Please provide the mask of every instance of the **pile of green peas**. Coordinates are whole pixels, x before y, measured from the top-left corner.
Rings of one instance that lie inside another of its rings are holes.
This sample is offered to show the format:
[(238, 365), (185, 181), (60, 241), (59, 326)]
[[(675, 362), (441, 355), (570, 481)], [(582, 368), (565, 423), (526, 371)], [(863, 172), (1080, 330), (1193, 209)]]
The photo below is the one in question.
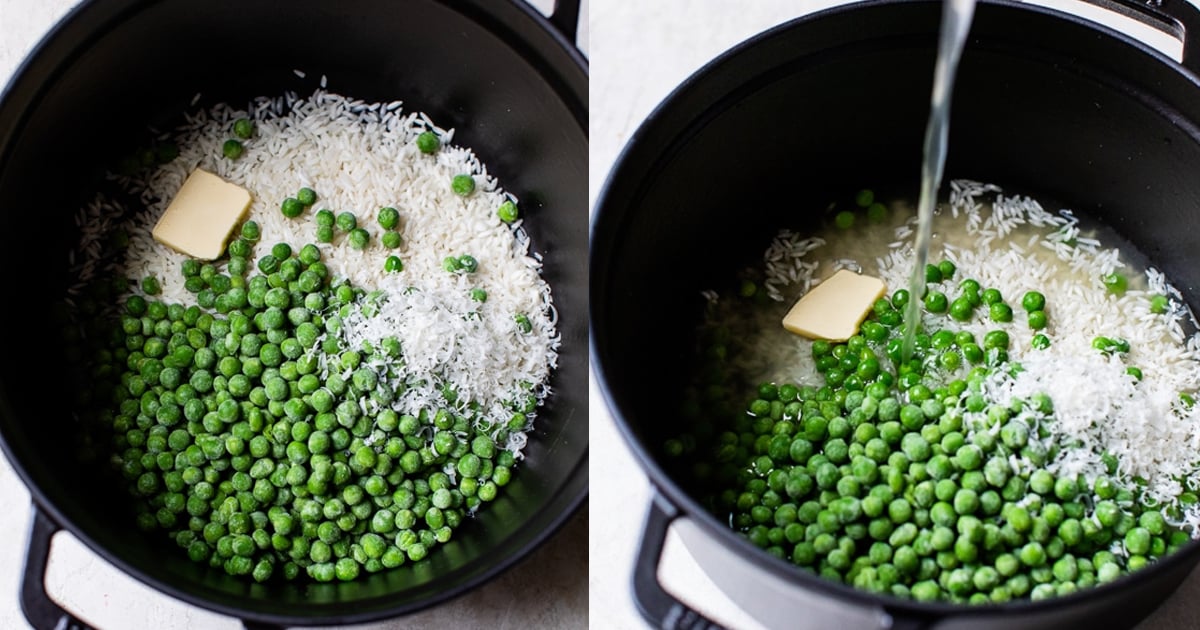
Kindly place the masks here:
[[(691, 434), (665, 442), (665, 453), (680, 462), (711, 449), (692, 470), (705, 484), (706, 504), (757, 547), (826, 578), (877, 593), (913, 600), (981, 604), (1061, 596), (1134, 572), (1189, 541), (1188, 533), (1170, 525), (1164, 514), (1177, 518), (1179, 506), (1154, 506), (1143, 500), (1137, 480), (1122, 481), (1115, 457), (1103, 454), (1108, 474), (1089, 479), (1053, 474), (1046, 467), (1061, 449), (1074, 446), (1053, 433), (1053, 401), (1046, 395), (1004, 402), (987, 399), (984, 384), (993, 371), (1020, 369), (1008, 359), (1009, 335), (1003, 328), (1014, 324), (1014, 311), (999, 291), (966, 278), (949, 297), (955, 266), (949, 261), (927, 266), (922, 307), (944, 326), (931, 334), (919, 330), (912, 358), (902, 356), (903, 313), (911, 295), (903, 289), (877, 301), (856, 335), (842, 343), (814, 340), (811, 354), (824, 385), (761, 383), (749, 403), (733, 411), (733, 423), (705, 429), (706, 441)], [(1019, 302), (1035, 351), (1049, 346), (1045, 296), (1031, 290)], [(717, 381), (693, 392), (691, 408), (720, 406), (728, 397)], [(727, 333), (705, 351), (709, 370), (725, 361)], [(996, 325), (980, 339), (954, 324), (981, 320)], [(1128, 352), (1124, 340), (1101, 337), (1093, 344), (1100, 352)], [(1197, 496), (1185, 491), (1178, 504), (1196, 503)]]
[[(514, 393), (508, 404), (512, 418), (496, 424), (481, 417), (477, 402), (461, 399), (449, 384), (442, 388), (443, 404), (404, 415), (390, 405), (406, 389), (406, 378), (433, 378), (437, 375), (404, 375), (400, 341), (389, 336), (374, 346), (348, 347), (339, 333), (350, 309), (360, 308), (376, 296), (330, 276), (318, 246), (277, 243), (251, 263), (261, 233), (257, 224), (248, 221), (229, 245), (226, 269), (189, 258), (181, 268), (185, 284), (197, 303), (187, 305), (154, 299), (162, 290), (156, 278), (142, 280), (143, 295), (129, 294), (116, 321), (90, 322), (89, 377), (95, 387), (86, 399), (109, 448), (109, 462), (135, 499), (136, 524), (145, 531), (165, 531), (192, 560), (259, 581), (308, 577), (317, 581), (348, 580), (423, 559), (511, 481), (515, 463), (513, 453), (502, 447), (512, 432), (525, 431), (539, 401), (530, 389)], [(118, 281), (100, 293), (126, 295), (128, 281)]]

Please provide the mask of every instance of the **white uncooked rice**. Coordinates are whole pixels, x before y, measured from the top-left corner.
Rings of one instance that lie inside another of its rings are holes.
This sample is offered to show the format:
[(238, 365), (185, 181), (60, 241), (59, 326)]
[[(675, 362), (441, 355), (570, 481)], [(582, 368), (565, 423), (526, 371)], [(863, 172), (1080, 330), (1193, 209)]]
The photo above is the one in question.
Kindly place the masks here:
[[(1100, 453), (1111, 453), (1120, 461), (1118, 475), (1127, 482), (1136, 477), (1146, 480), (1145, 497), (1166, 504), (1185, 490), (1200, 487), (1200, 407), (1181, 404), (1180, 393), (1195, 395), (1200, 386), (1200, 340), (1195, 319), (1178, 292), (1156, 268), (1133, 269), (1116, 248), (1107, 248), (1093, 235), (1084, 232), (1071, 211), (1048, 212), (1032, 197), (1005, 195), (999, 186), (969, 181), (952, 181), (949, 202), (938, 209), (929, 261), (951, 260), (958, 268), (953, 285), (970, 276), (984, 287), (997, 287), (1015, 311), (1013, 323), (1000, 326), (981, 316), (955, 326), (980, 338), (989, 330), (1001, 327), (1011, 336), (1010, 357), (1024, 368), (1014, 376), (998, 369), (986, 383), (985, 395), (998, 403), (1046, 392), (1054, 402), (1053, 430), (1062, 443), (1076, 442), (1078, 448), (1064, 448), (1047, 467), (1053, 473), (1080, 474), (1090, 480), (1106, 471)], [(907, 287), (912, 268), (915, 213), (893, 219), (891, 226), (828, 232), (819, 237), (806, 237), (782, 230), (764, 252), (764, 287), (777, 304), (743, 329), (765, 331), (749, 335), (750, 346), (737, 361), (750, 380), (819, 384), (808, 340), (786, 333), (779, 324), (783, 314), (800, 297), (839, 268), (856, 268), (885, 280), (889, 292)], [(1051, 346), (1043, 351), (1030, 349), (1035, 332), (1026, 325), (1020, 297), (1034, 289), (1046, 295)], [(1096, 336), (1125, 338), (1132, 348), (1126, 356), (1106, 355), (1091, 347)], [(1129, 289), (1120, 297), (1108, 293), (1101, 277), (1116, 271), (1129, 277)], [(1190, 507), (1179, 524), (1200, 538), (1200, 506)], [(1150, 312), (1150, 298), (1165, 294), (1171, 302), (1165, 315)], [(923, 313), (929, 331), (939, 328), (945, 317)], [(1144, 376), (1139, 382), (1125, 372), (1127, 366), (1139, 366)], [(1014, 470), (1033, 464), (1014, 457)]]
[[(222, 104), (188, 115), (179, 130), (163, 136), (179, 145), (179, 158), (136, 177), (112, 176), (124, 190), (137, 196), (146, 209), (121, 222), (121, 207), (109, 197), (99, 196), (76, 216), (83, 237), (71, 261), (79, 279), (70, 292), (76, 293), (94, 279), (120, 273), (134, 281), (150, 276), (159, 279), (166, 302), (195, 303), (183, 283), (182, 266), (187, 257), (154, 241), (150, 230), (193, 169), (201, 167), (251, 191), (250, 219), (261, 225), (262, 237), (251, 261), (265, 254), (274, 243), (287, 242), (296, 250), (308, 242), (317, 244), (333, 279), (347, 279), (358, 287), (388, 293), (378, 315), (369, 318), (357, 311), (348, 318), (343, 337), (352, 348), (393, 335), (402, 342), (404, 368), (396, 378), (407, 382), (408, 390), (393, 405), (401, 414), (443, 404), (440, 387), (448, 383), (460, 397), (482, 405), (476, 419), (505, 424), (511, 414), (503, 405), (531, 384), (539, 400), (550, 394), (546, 383), (556, 363), (560, 339), (549, 286), (540, 275), (540, 256), (533, 252), (520, 220), (509, 226), (497, 217), (496, 208), (514, 197), (503, 190), (471, 149), (453, 145), (453, 131), (439, 128), (421, 112), (404, 112), (401, 102), (369, 103), (319, 89), (307, 98), (293, 93), (254, 99), (245, 110)], [(367, 251), (350, 248), (340, 230), (331, 244), (316, 243), (313, 213), (320, 208), (353, 212), (372, 237)], [(221, 155), (234, 119), (253, 118), (257, 129), (239, 160), (230, 160)], [(381, 206), (398, 209), (403, 245), (394, 251), (384, 248), (377, 216)], [(102, 241), (117, 227), (127, 230), (130, 245), (125, 259), (102, 267)], [(280, 211), (280, 203), (306, 185), (318, 193), (317, 203), (298, 218), (288, 219)], [(474, 274), (451, 274), (441, 267), (444, 257), (470, 254), (480, 262)], [(444, 144), (433, 156), (418, 152), (414, 138), (427, 129), (437, 133)], [(476, 191), (465, 198), (452, 192), (450, 182), (459, 173), (474, 177)], [(385, 273), (383, 260), (392, 253), (403, 259), (403, 272)], [(533, 327), (529, 334), (516, 334), (515, 315), (525, 314)], [(484, 304), (469, 299), (471, 288), (483, 288), (488, 295)], [(507, 446), (518, 454), (526, 437), (517, 432)]]

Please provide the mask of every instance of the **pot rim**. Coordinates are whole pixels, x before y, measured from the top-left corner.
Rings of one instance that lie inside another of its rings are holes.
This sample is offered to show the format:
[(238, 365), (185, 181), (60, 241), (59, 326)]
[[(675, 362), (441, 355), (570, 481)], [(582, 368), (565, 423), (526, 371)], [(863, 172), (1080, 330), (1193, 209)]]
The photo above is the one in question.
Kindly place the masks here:
[[(1184, 562), (1193, 563), (1200, 552), (1200, 540), (1193, 539), (1177, 552), (1160, 558), (1151, 565), (1106, 584), (1101, 584), (1069, 594), (1036, 601), (1027, 599), (976, 605), (918, 601), (873, 593), (824, 578), (765, 552), (719, 521), (675, 482), (640, 440), (615, 399), (610, 385), (609, 368), (604, 363), (593, 326), (590, 344), (590, 358), (599, 391), (617, 429), (650, 481), (652, 492), (666, 500), (677, 513), (672, 518), (691, 517), (711, 537), (777, 579), (788, 580), (844, 602), (877, 607), (904, 617), (931, 618), (1039, 613), (1075, 606), (1078, 602), (1108, 597), (1130, 584), (1168, 570)], [(591, 220), (593, 292), (600, 284), (596, 282), (597, 257), (595, 248), (597, 227), (604, 224), (604, 211), (615, 189), (643, 182), (643, 172), (623, 172), (636, 153), (642, 151), (646, 136), (670, 117), (678, 103), (702, 89), (717, 74), (741, 56), (796, 28), (834, 16), (850, 15), (884, 6), (938, 4), (941, 0), (861, 0), (810, 13), (766, 29), (730, 47), (695, 70), (658, 103), (632, 133), (613, 162), (596, 197)], [(1200, 89), (1200, 81), (1188, 68), (1154, 48), (1106, 25), (1059, 10), (1016, 0), (977, 0), (980, 6), (989, 5), (1008, 10), (1024, 11), (1077, 24), (1112, 38), (1170, 67)], [(594, 323), (598, 305), (606, 300), (594, 293), (589, 305)], [(657, 150), (650, 162), (659, 162), (667, 150)], [(606, 238), (615, 238), (616, 229), (610, 226)], [(694, 119), (683, 126), (685, 130), (694, 123)]]

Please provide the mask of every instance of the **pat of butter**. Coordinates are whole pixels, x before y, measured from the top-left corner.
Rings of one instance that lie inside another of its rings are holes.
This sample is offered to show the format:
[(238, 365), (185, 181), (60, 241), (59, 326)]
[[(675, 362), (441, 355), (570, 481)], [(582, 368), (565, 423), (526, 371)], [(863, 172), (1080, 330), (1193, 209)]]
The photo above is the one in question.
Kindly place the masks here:
[(250, 192), (207, 171), (197, 168), (190, 175), (166, 209), (152, 231), (154, 239), (182, 253), (204, 260), (214, 260), (221, 256), (231, 232), (246, 216), (251, 200)]
[(834, 341), (845, 341), (857, 333), (860, 325), (877, 300), (884, 294), (886, 287), (882, 280), (841, 269), (800, 298), (783, 319), (783, 327), (791, 332), (810, 338)]

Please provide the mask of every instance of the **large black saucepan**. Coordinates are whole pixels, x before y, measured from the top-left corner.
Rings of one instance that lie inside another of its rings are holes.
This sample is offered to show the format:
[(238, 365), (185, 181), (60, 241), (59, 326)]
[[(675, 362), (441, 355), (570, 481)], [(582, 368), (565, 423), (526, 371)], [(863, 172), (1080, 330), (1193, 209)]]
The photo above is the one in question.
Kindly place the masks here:
[[(717, 58), (678, 87), (635, 132), (617, 161), (594, 208), (591, 241), (592, 365), (617, 424), (655, 488), (634, 578), (634, 593), (642, 613), (657, 628), (707, 628), (710, 622), (662, 590), (655, 573), (667, 527), (671, 524), (703, 569), (734, 602), (772, 628), (1115, 628), (1132, 626), (1167, 598), (1200, 560), (1200, 544), (1193, 543), (1149, 568), (1107, 585), (1057, 599), (980, 607), (924, 604), (877, 596), (819, 578), (755, 548), (704, 509), (689, 478), (669, 465), (660, 448), (681, 431), (676, 406), (692, 355), (691, 327), (702, 311), (701, 290), (716, 286), (761, 253), (779, 226), (795, 224), (797, 213), (810, 212), (814, 223), (826, 203), (864, 185), (889, 185), (915, 199), (941, 7), (939, 2), (882, 0), (852, 4), (807, 16), (755, 36)], [(946, 177), (991, 182), (1056, 201), (1116, 228), (1183, 290), (1194, 310), (1200, 284), (1200, 103), (1198, 13), (1187, 1), (1165, 0), (1155, 9), (1126, 9), (1185, 41), (1183, 65), (1115, 31), (1059, 12), (1004, 0), (989, 0), (978, 6), (954, 96)]]
[[(586, 500), (588, 482), (586, 205), (588, 138), (587, 64), (573, 45), (580, 3), (560, 2), (549, 21), (526, 3), (507, 0), (206, 1), (176, 0), (88, 0), (71, 12), (38, 46), (14, 76), (0, 100), (0, 250), (28, 251), (31, 235), (40, 235), (30, 265), (11, 275), (0, 325), (6, 330), (6, 360), (0, 363), (0, 442), (32, 495), (34, 516), (21, 602), (35, 628), (78, 627), (81, 623), (46, 597), (42, 582), (51, 535), (61, 527), (131, 576), (170, 596), (262, 626), (356, 623), (398, 616), (445, 601), (496, 577), (550, 537)], [(74, 430), (67, 410), (52, 397), (61, 382), (63, 352), (55, 326), (43, 310), (63, 295), (68, 247), (77, 237), (71, 218), (109, 168), (141, 139), (148, 123), (169, 129), (201, 92), (200, 106), (293, 90), (307, 95), (323, 74), (334, 91), (365, 100), (402, 100), (407, 109), (427, 112), (440, 126), (457, 129), (455, 141), (474, 149), (492, 173), (520, 198), (534, 249), (542, 253), (560, 317), (561, 357), (552, 382), (554, 389), (513, 483), (450, 543), (425, 561), (342, 585), (251, 584), (192, 563), (169, 544), (136, 534), (122, 505), (123, 489), (107, 486), (75, 460), (64, 435)]]

